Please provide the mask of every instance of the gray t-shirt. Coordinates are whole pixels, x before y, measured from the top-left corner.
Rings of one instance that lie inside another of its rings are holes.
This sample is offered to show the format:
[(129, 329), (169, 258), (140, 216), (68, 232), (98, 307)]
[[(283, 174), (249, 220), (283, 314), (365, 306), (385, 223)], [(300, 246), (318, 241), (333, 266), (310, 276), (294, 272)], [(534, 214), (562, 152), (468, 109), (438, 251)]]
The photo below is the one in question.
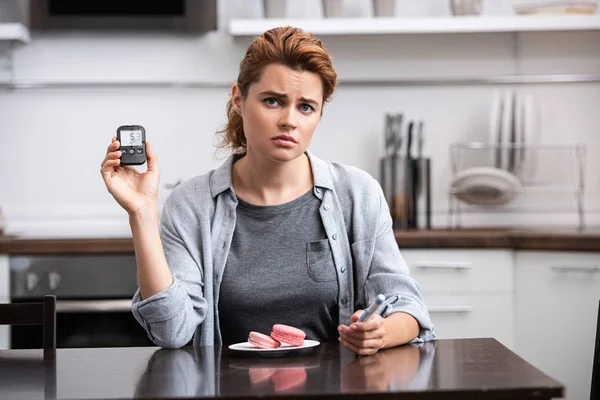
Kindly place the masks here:
[(306, 332), (306, 338), (325, 342), (338, 340), (338, 284), (331, 249), (319, 212), (321, 201), (312, 190), (291, 202), (274, 206), (258, 206), (250, 204), (238, 198), (236, 225), (220, 288), (218, 309), (224, 345), (246, 341), (250, 330), (269, 334), (273, 324), (280, 323), (294, 326)]

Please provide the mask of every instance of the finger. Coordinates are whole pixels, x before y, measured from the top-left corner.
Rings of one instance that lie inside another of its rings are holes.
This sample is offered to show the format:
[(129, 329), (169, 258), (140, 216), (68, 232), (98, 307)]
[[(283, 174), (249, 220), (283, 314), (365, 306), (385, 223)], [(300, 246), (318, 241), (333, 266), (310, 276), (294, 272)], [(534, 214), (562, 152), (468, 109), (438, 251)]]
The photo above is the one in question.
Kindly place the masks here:
[(339, 331), (341, 336), (345, 338), (352, 338), (356, 340), (365, 340), (382, 337), (384, 336), (384, 331), (380, 329), (369, 331), (359, 331), (353, 330), (349, 328), (341, 328)]
[(158, 171), (158, 160), (155, 152), (154, 152), (152, 144), (148, 141), (146, 143), (146, 152), (147, 156), (148, 168), (147, 166), (148, 171)]
[(350, 325), (349, 329), (353, 331), (360, 332), (365, 332), (374, 330), (378, 328), (378, 326), (376, 326), (370, 321), (368, 322), (357, 322)]
[(363, 314), (364, 310), (357, 310), (351, 317), (351, 322), (353, 323), (358, 321), (359, 317)]
[(371, 355), (376, 353), (376, 350), (372, 349), (364, 349), (360, 348), (349, 342), (341, 338), (340, 337), (340, 342), (342, 343), (344, 347), (358, 355)]
[(111, 159), (107, 160), (102, 164), (101, 169), (102, 174), (108, 173), (114, 171), (114, 168), (119, 166), (121, 161), (120, 158), (118, 159)]
[(362, 340), (349, 337), (342, 337), (343, 340), (357, 348), (362, 349), (373, 349), (378, 350), (382, 345), (382, 338), (375, 338), (366, 340)]
[(343, 325), (339, 325), (338, 327), (338, 331), (341, 336), (345, 336), (351, 333), (356, 333), (352, 331), (351, 331), (349, 327), (350, 326)]
[(121, 158), (122, 154), (123, 153), (119, 150), (115, 151), (114, 151), (107, 154), (106, 158), (107, 160), (112, 159), (116, 159)]
[(117, 139), (117, 137), (116, 136), (112, 136), (111, 141), (111, 142), (115, 142)]
[(352, 329), (353, 324), (351, 326), (339, 325), (338, 330), (341, 336), (348, 337), (352, 337), (358, 339), (369, 339), (383, 335), (381, 330), (364, 331), (359, 331), (355, 329)]
[(109, 145), (107, 148), (107, 154), (111, 152), (113, 152), (119, 149), (120, 147), (120, 142), (117, 141), (115, 137), (113, 137), (114, 140)]
[(106, 161), (120, 158), (122, 154), (121, 151), (108, 152), (101, 164), (101, 168), (103, 168)]
[(341, 327), (342, 331), (351, 336), (361, 338), (368, 338), (376, 336), (383, 336), (385, 333), (384, 326), (384, 322), (383, 318), (379, 315), (375, 315), (366, 322), (357, 322), (353, 323), (348, 327)]
[(350, 329), (357, 331), (369, 331), (379, 329), (383, 324), (383, 318), (379, 315), (374, 315), (366, 321), (362, 322), (358, 322), (351, 324)]

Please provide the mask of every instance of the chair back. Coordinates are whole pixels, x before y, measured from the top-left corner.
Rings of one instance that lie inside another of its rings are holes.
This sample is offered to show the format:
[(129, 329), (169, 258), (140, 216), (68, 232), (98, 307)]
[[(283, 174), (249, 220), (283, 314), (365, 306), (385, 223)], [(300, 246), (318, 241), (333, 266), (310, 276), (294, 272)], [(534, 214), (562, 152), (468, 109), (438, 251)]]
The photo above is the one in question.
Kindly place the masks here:
[(597, 324), (595, 346), (593, 363), (592, 376), (591, 388), (590, 397), (591, 400), (600, 400), (600, 303), (599, 301)]
[(56, 296), (52, 295), (45, 295), (42, 302), (20, 303), (0, 304), (0, 325), (19, 325), (34, 324), (43, 326), (43, 349), (56, 349)]

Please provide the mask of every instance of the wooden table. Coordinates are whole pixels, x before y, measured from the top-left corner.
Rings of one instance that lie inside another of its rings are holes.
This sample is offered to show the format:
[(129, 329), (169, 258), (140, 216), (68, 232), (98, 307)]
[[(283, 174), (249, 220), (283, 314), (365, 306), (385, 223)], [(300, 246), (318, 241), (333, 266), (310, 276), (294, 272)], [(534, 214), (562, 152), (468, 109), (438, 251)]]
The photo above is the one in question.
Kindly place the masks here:
[(419, 345), (408, 345), (382, 351), (373, 356), (358, 357), (338, 344), (323, 344), (313, 349), (277, 357), (266, 357), (231, 351), (225, 347), (186, 348), (175, 350), (167, 350), (154, 347), (75, 349), (60, 349), (44, 354), (42, 350), (0, 350), (0, 399), (129, 399), (133, 398), (172, 399), (213, 397), (234, 399), (330, 397), (358, 397), (366, 399), (525, 399), (529, 398), (542, 399), (562, 397), (563, 391), (561, 384), (538, 370), (494, 339), (472, 339), (439, 340)]

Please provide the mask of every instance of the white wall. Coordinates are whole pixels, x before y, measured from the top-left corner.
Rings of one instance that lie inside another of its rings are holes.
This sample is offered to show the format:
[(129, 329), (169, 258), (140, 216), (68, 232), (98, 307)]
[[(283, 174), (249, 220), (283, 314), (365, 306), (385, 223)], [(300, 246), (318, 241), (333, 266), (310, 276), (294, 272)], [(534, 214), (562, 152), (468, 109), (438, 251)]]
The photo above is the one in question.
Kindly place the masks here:
[[(106, 147), (119, 124), (144, 124), (159, 156), (163, 184), (198, 175), (221, 164), (222, 159), (215, 156), (215, 132), (225, 121), (225, 104), (228, 98), (227, 85), (236, 79), (238, 64), (251, 38), (231, 38), (227, 33), (227, 20), (232, 14), (227, 2), (219, 1), (220, 31), (197, 37), (150, 34), (34, 34), (32, 42), (13, 51), (13, 75), (16, 82), (37, 81), (199, 81), (216, 83), (215, 88), (97, 88), (69, 88), (0, 90), (0, 206), (8, 217), (8, 232), (39, 236), (129, 236), (126, 216), (106, 191), (98, 171)], [(371, 79), (553, 73), (600, 73), (600, 32), (544, 33), (516, 34), (482, 34), (322, 37), (341, 79)], [(383, 153), (383, 112), (402, 111), (410, 118), (424, 119), (427, 138), (424, 152), (433, 158), (435, 226), (446, 224), (447, 190), (449, 180), (448, 145), (453, 142), (487, 139), (492, 91), (506, 86), (468, 85), (464, 86), (340, 87), (326, 110), (310, 149), (322, 158), (358, 166), (377, 177), (378, 159)], [(600, 151), (600, 83), (515, 85), (516, 89), (532, 91), (541, 112), (542, 143), (583, 141), (587, 146), (586, 203), (589, 223), (600, 226), (600, 159), (596, 156)], [(543, 204), (552, 206), (539, 215), (523, 211), (508, 213), (478, 213), (465, 220), (470, 224), (564, 224), (571, 227), (577, 222), (570, 201), (544, 198)], [(161, 203), (169, 192), (161, 187)], [(550, 168), (552, 163), (538, 168)]]

